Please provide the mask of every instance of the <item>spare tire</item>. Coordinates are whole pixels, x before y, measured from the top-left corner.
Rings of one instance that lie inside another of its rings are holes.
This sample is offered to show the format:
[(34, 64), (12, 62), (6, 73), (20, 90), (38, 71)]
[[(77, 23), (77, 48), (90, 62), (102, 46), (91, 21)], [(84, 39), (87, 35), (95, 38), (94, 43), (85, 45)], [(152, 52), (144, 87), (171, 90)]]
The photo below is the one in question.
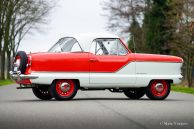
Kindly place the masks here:
[(14, 67), (18, 66), (16, 67), (18, 67), (18, 71), (22, 71), (21, 72), (23, 75), (25, 73), (28, 60), (27, 54), (23, 51), (19, 51), (19, 53), (18, 51), (15, 57), (14, 62), (15, 66)]

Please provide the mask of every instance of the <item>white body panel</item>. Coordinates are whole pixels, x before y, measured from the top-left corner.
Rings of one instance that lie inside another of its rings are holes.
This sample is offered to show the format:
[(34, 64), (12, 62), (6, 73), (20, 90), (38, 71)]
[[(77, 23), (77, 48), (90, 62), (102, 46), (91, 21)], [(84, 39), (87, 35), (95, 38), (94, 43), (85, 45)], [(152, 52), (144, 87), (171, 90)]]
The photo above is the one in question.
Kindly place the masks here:
[(145, 84), (149, 84), (150, 80), (157, 79), (169, 80), (173, 80), (173, 83), (176, 84), (181, 82), (180, 78), (182, 78), (181, 71), (181, 69), (182, 63), (174, 63), (156, 62), (137, 62), (136, 65), (136, 75), (137, 79), (136, 82), (136, 86), (144, 86)]
[(136, 81), (136, 75), (135, 77), (136, 70), (135, 72), (136, 63), (134, 62), (128, 64), (118, 71), (114, 73), (90, 73), (90, 85), (93, 86), (106, 85), (111, 87), (112, 86), (120, 86), (118, 85), (125, 86), (134, 85)]
[(173, 83), (180, 83), (181, 81), (180, 79), (182, 78), (181, 71), (181, 67), (182, 63), (178, 63), (148, 62), (131, 62), (118, 71), (114, 73), (79, 73), (61, 72), (55, 73), (57, 72), (34, 72), (31, 74), (40, 77), (36, 79), (31, 79), (31, 82), (37, 84), (49, 84), (49, 85), (56, 79), (78, 79), (80, 82), (80, 86), (83, 87), (102, 87), (106, 88), (110, 87), (111, 88), (116, 87), (114, 88), (123, 87), (146, 87), (149, 83), (150, 81), (154, 79), (173, 80)]

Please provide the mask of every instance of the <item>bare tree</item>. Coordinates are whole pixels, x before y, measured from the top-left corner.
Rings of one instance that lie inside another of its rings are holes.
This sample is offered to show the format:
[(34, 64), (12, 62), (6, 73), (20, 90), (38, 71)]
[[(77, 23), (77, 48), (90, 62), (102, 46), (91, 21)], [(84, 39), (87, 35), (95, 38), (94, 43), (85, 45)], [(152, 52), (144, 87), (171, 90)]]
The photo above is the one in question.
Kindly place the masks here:
[(176, 11), (178, 11), (179, 12), (177, 18), (178, 16), (178, 22), (176, 17), (174, 20), (177, 21), (177, 24), (175, 24), (177, 28), (175, 29), (177, 29), (173, 36), (173, 40), (174, 38), (172, 45), (173, 49), (184, 59), (184, 65), (183, 70), (184, 74), (184, 78), (187, 83), (186, 83), (190, 88), (192, 85), (192, 69), (194, 65), (194, 43), (193, 45), (194, 39), (194, 29), (192, 26), (192, 20), (194, 17), (194, 0), (184, 0), (180, 1), (183, 3), (178, 3), (178, 1), (173, 0), (180, 6), (177, 6)]
[[(55, 3), (52, 2), (54, 1), (48, 0), (1, 0), (0, 3), (0, 43), (1, 63), (1, 79), (5, 79), (5, 67), (7, 67), (7, 74), (9, 70), (11, 66), (10, 67), (11, 56), (14, 56), (22, 39), (30, 30), (39, 28), (36, 26), (38, 26), (46, 22), (46, 18), (49, 13), (50, 10), (54, 7)], [(8, 66), (5, 66), (5, 59), (7, 56)]]
[(108, 22), (107, 26), (108, 30), (112, 30), (110, 31), (121, 33), (130, 38), (128, 42), (128, 47), (132, 49), (134, 47), (133, 42), (133, 40), (136, 44), (136, 51), (139, 52), (147, 52), (147, 47), (145, 46), (144, 29), (142, 29), (142, 26), (145, 12), (150, 8), (150, 0), (108, 0), (108, 1), (103, 3), (103, 8), (105, 12), (104, 16), (108, 17)]
[(107, 13), (104, 15), (108, 17), (108, 29), (115, 31), (123, 32), (125, 33), (129, 33), (130, 31), (130, 26), (133, 20), (134, 17), (136, 20), (141, 22), (143, 19), (143, 13), (147, 4), (147, 0), (109, 0), (108, 2), (104, 2), (103, 4), (103, 8)]

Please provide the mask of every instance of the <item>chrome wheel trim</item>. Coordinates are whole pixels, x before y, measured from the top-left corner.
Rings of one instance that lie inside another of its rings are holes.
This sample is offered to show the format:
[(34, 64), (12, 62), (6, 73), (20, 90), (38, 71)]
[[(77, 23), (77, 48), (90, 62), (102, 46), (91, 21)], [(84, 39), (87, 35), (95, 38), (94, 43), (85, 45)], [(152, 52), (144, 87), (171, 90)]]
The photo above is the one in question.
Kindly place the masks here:
[(62, 82), (64, 83), (61, 83), (60, 88), (62, 92), (68, 92), (70, 89), (70, 84), (66, 82)]
[(164, 85), (161, 83), (157, 83), (155, 86), (155, 90), (158, 92), (162, 92), (164, 89)]

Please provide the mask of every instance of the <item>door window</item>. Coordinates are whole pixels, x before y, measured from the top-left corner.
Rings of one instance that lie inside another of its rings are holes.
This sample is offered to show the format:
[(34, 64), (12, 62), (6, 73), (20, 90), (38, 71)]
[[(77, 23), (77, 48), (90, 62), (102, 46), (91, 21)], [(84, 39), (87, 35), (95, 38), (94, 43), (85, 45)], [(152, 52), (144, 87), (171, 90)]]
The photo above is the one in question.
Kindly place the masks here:
[(119, 39), (95, 39), (92, 44), (91, 49), (91, 53), (95, 54), (96, 55), (118, 55), (116, 56), (121, 55), (126, 55), (128, 52), (121, 42), (120, 41)]

